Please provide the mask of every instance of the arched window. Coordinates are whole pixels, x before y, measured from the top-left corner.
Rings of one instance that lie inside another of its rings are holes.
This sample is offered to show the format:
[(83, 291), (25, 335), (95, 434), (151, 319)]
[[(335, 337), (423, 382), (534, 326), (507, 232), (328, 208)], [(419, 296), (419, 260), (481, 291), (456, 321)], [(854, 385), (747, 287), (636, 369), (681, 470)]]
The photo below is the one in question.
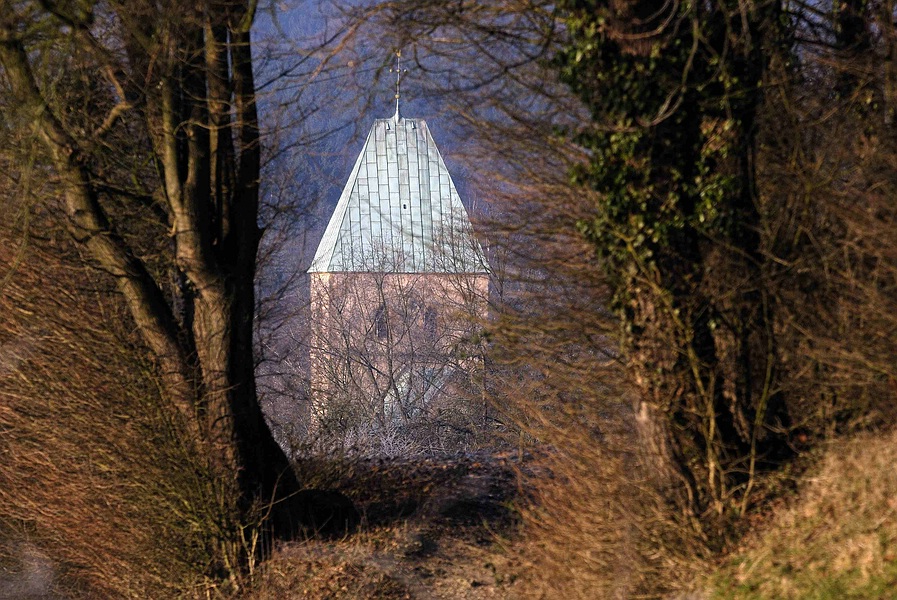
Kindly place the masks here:
[(435, 309), (431, 307), (428, 307), (425, 312), (424, 317), (424, 331), (428, 338), (432, 340), (436, 338), (438, 321), (437, 317), (437, 313)]
[(377, 337), (382, 339), (387, 337), (388, 331), (388, 327), (387, 312), (385, 302), (378, 307), (378, 308), (375, 314), (374, 321), (374, 327)]

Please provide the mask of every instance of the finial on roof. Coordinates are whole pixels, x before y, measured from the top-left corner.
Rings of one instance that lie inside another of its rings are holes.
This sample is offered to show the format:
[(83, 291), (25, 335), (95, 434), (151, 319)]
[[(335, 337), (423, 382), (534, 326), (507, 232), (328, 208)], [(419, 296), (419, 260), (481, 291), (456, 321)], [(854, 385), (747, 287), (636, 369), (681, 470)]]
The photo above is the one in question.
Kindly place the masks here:
[(396, 60), (396, 65), (395, 69), (390, 69), (390, 72), (396, 72), (396, 90), (395, 94), (396, 106), (396, 112), (394, 118), (397, 122), (399, 119), (399, 109), (400, 89), (401, 79), (403, 74), (408, 72), (407, 68), (403, 71), (401, 68), (401, 49), (395, 50)]

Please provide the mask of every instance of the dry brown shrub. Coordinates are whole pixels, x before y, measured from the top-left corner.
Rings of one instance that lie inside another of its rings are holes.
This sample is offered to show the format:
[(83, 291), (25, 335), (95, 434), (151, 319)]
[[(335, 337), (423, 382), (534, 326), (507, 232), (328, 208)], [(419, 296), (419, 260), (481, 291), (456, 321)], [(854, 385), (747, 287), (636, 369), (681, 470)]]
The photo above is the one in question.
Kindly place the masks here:
[(43, 557), (41, 580), (36, 593), (57, 593), (69, 598), (92, 597), (172, 598), (203, 586), (204, 577), (218, 570), (216, 548), (229, 516), (215, 480), (209, 477), (198, 454), (182, 442), (179, 425), (164, 406), (151, 365), (132, 336), (130, 321), (114, 293), (112, 283), (77, 257), (67, 234), (53, 229), (35, 207), (17, 206), (10, 199), (5, 207), (17, 216), (0, 229), (0, 502), (0, 550), (7, 566), (0, 589), (24, 591), (34, 584), (32, 554)]
[(897, 170), (897, 146), (872, 115), (863, 114), (850, 101), (843, 101), (835, 112), (819, 90), (810, 85), (779, 90), (781, 110), (765, 114), (765, 125), (771, 133), (759, 163), (766, 221), (764, 235), (771, 258), (767, 284), (777, 299), (784, 391), (788, 396), (798, 435), (813, 440), (869, 428), (888, 427), (894, 422), (897, 373), (894, 367), (897, 302), (897, 250), (892, 233), (897, 222)]
[(681, 591), (700, 564), (706, 550), (686, 520), (678, 518), (662, 495), (646, 481), (641, 480), (633, 454), (611, 450), (584, 431), (566, 430), (563, 436), (563, 449), (540, 460), (540, 477), (531, 479), (533, 502), (522, 511), (524, 538), (518, 553), (528, 566), (523, 597), (584, 599), (660, 597), (674, 591)]
[(607, 286), (590, 248), (563, 222), (583, 211), (581, 199), (560, 188), (549, 194), (557, 202), (538, 215), (528, 211), (522, 216), (532, 234), (524, 246), (532, 263), (516, 273), (492, 331), (494, 342), (493, 403), (521, 428), (521, 448), (537, 457), (524, 470), (524, 485), (529, 501), (521, 507), (522, 526), (520, 539), (511, 546), (516, 559), (523, 563), (525, 584), (518, 587), (523, 597), (576, 599), (652, 597), (677, 589), (684, 573), (700, 563), (708, 545), (693, 522), (675, 511), (664, 490), (648, 480), (644, 454), (638, 449), (632, 398), (633, 386), (618, 350), (619, 323), (607, 309)]

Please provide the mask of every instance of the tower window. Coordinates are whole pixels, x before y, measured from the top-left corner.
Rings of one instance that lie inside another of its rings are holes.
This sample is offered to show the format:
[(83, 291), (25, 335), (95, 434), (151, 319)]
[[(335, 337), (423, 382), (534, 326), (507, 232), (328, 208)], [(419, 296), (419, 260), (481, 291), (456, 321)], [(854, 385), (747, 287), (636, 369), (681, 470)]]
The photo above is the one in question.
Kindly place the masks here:
[(382, 303), (375, 314), (374, 323), (374, 327), (377, 337), (382, 339), (386, 337), (388, 332), (388, 324), (385, 303)]
[(431, 339), (435, 339), (437, 331), (437, 314), (435, 309), (431, 308), (427, 308), (424, 315), (424, 330), (427, 336)]

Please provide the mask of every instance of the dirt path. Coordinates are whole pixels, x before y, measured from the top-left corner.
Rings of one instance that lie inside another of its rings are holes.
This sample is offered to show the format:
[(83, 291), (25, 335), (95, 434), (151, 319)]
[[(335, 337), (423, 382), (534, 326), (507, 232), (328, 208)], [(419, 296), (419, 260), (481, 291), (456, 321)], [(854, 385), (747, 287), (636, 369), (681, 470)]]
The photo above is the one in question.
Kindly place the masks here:
[(285, 545), (268, 564), (253, 599), (260, 600), (279, 598), (461, 600), (512, 598), (519, 568), (504, 550), (504, 540), (514, 537), (517, 522), (512, 503), (518, 498), (517, 463), (510, 458), (478, 455), (446, 459), (409, 460), (405, 459), (345, 461), (337, 465), (319, 462), (300, 465), (319, 488), (337, 489), (353, 499), (362, 514), (363, 525), (357, 533), (345, 539), (331, 542), (313, 540)]

